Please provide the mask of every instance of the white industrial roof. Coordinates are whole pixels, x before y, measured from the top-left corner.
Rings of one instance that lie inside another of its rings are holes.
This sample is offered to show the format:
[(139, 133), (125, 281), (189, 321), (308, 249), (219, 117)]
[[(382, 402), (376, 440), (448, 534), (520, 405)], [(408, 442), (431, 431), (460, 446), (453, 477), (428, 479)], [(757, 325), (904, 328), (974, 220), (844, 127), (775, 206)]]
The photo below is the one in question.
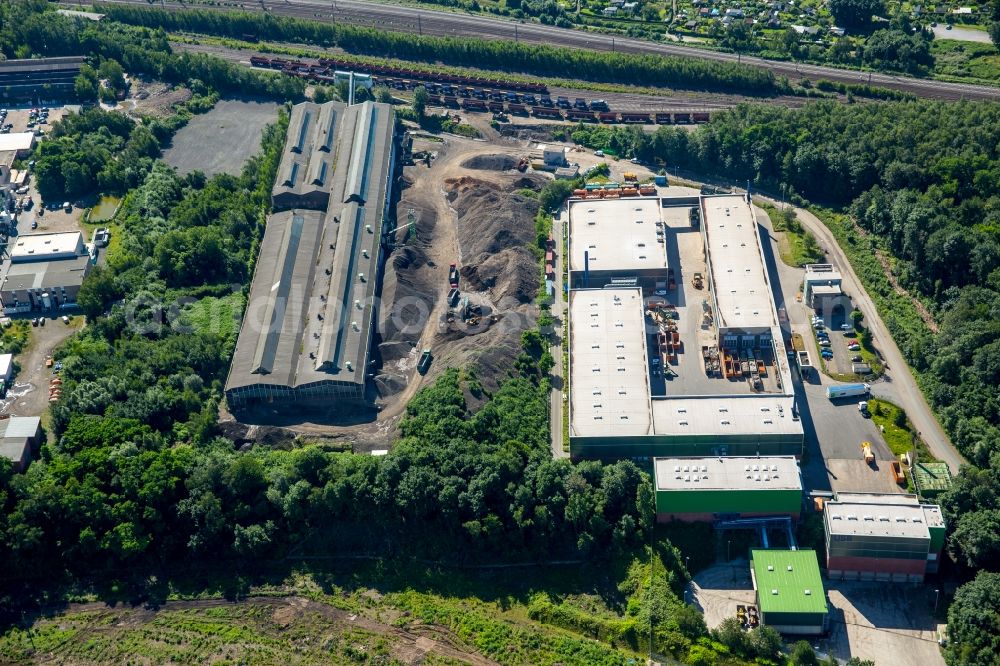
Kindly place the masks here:
[(743, 490), (747, 489), (788, 490), (798, 490), (802, 488), (798, 463), (792, 455), (771, 457), (689, 457), (659, 458), (655, 460), (656, 490), (663, 491), (688, 490), (694, 488), (705, 490)]
[(642, 269), (666, 269), (667, 259), (663, 233), (657, 236), (657, 230), (662, 232), (659, 197), (629, 198), (618, 199), (569, 201), (569, 234), (570, 270), (582, 272), (585, 268), (584, 253), (589, 253), (590, 271), (622, 271)]
[(807, 282), (818, 281), (830, 281), (838, 283), (842, 280), (842, 276), (838, 269), (831, 264), (809, 264), (805, 266), (805, 279)]
[(0, 354), (0, 379), (6, 378), (12, 373), (13, 355), (8, 353), (6, 354)]
[(777, 318), (760, 244), (755, 217), (752, 209), (743, 196), (708, 196), (702, 199), (704, 213), (702, 222), (707, 240), (707, 250), (716, 306), (719, 330), (732, 329), (750, 330), (777, 326)]
[(571, 431), (574, 436), (630, 436), (651, 434), (650, 393), (645, 340), (643, 302), (640, 289), (591, 289), (570, 291), (571, 352), (570, 361), (571, 388)]
[(841, 494), (836, 499), (825, 504), (826, 520), (830, 534), (845, 535), (860, 535), (892, 537), (929, 538), (928, 527), (944, 527), (944, 521), (938, 505), (921, 505), (914, 495), (883, 494)]
[(0, 134), (0, 152), (11, 151), (23, 151), (28, 150), (33, 146), (34, 138), (33, 132), (22, 132), (18, 133)]
[(11, 417), (8, 419), (4, 419), (5, 422), (0, 422), (0, 438), (4, 439), (25, 438), (35, 437), (38, 432), (40, 425), (40, 417)]
[(674, 397), (652, 400), (653, 429), (656, 435), (677, 435), (786, 434), (802, 434), (801, 422), (793, 418), (792, 407), (795, 399), (791, 396), (770, 394), (750, 394), (735, 396)]
[(12, 259), (22, 257), (43, 258), (48, 256), (77, 253), (83, 241), (82, 232), (66, 232), (62, 233), (53, 233), (18, 236), (14, 246), (9, 252)]

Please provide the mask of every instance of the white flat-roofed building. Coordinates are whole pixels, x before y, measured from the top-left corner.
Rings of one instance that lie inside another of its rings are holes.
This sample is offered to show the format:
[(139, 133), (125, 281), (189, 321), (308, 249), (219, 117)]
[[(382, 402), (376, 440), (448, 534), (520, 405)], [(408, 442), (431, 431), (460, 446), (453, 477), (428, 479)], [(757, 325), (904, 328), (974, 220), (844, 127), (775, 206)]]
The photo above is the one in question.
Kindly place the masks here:
[(9, 251), (11, 260), (14, 263), (73, 258), (85, 254), (83, 237), (81, 232), (37, 234), (18, 236)]
[(824, 300), (836, 298), (842, 296), (842, 275), (836, 267), (830, 264), (810, 264), (805, 266), (805, 273), (803, 283), (803, 302), (813, 309), (822, 308)]
[[(801, 437), (802, 429), (801, 422), (793, 413), (794, 397), (781, 395), (750, 395), (735, 396), (675, 397), (651, 401), (654, 431), (657, 435), (686, 436), (722, 442), (729, 436), (736, 434), (755, 439), (764, 449), (760, 454), (774, 454), (769, 445), (772, 439), (779, 440), (786, 436)], [(731, 453), (723, 443), (715, 454)], [(745, 450), (741, 453), (758, 453)]]
[(728, 333), (753, 335), (768, 334), (778, 323), (755, 215), (750, 205), (742, 195), (708, 196), (702, 199), (702, 232), (705, 244), (709, 275), (709, 285), (715, 304), (717, 326), (723, 338)]
[(588, 200), (569, 200), (569, 257), (570, 283), (573, 288), (599, 287), (609, 283), (614, 278), (635, 278), (651, 287), (656, 277), (663, 279), (667, 270), (667, 256), (660, 201), (658, 197), (630, 197), (618, 199)]
[(22, 156), (35, 145), (35, 136), (33, 132), (21, 132), (17, 133), (0, 134), (0, 153), (9, 152), (13, 152), (18, 157)]
[(594, 437), (648, 436), (652, 433), (649, 382), (645, 343), (643, 301), (640, 289), (593, 289), (570, 291), (570, 376), (571, 380), (570, 425), (571, 435)]
[(17, 236), (8, 247), (11, 259), (0, 267), (0, 303), (7, 315), (37, 311), (52, 311), (75, 306), (77, 293), (93, 262), (81, 232), (66, 232)]
[(703, 490), (756, 490), (760, 489), (783, 490), (802, 490), (798, 461), (792, 456), (774, 456), (768, 457), (689, 457), (655, 458), (654, 468), (657, 491), (690, 490), (693, 486)]
[(801, 511), (803, 494), (799, 464), (793, 456), (769, 457), (681, 457), (659, 458), (654, 459), (655, 497), (657, 518), (661, 523), (674, 520), (689, 521), (711, 521), (729, 519), (774, 516), (789, 516), (797, 519)]
[[(570, 452), (574, 458), (611, 458), (657, 456), (801, 456), (805, 432), (796, 409), (792, 381), (755, 217), (749, 203), (740, 196), (699, 197), (690, 195), (664, 198), (580, 199), (569, 201), (570, 337)], [(734, 377), (691, 377), (689, 363), (701, 336), (693, 317), (702, 315), (668, 290), (652, 295), (651, 285), (667, 278), (667, 243), (677, 242), (681, 273), (703, 271), (696, 233), (687, 233), (693, 226), (687, 211), (700, 206), (702, 213), (702, 234), (711, 284), (727, 290), (716, 309), (719, 345), (731, 365), (737, 362), (746, 381), (733, 381)], [(676, 304), (684, 351), (673, 356), (658, 349), (665, 326), (653, 309), (647, 319), (642, 293)], [(694, 320), (693, 331), (683, 327)]]
[(834, 500), (826, 502), (824, 509), (828, 570), (831, 578), (892, 581), (897, 582), (921, 582), (926, 574), (937, 572), (946, 531), (945, 521), (939, 506), (921, 503), (916, 495), (888, 494), (839, 493)]

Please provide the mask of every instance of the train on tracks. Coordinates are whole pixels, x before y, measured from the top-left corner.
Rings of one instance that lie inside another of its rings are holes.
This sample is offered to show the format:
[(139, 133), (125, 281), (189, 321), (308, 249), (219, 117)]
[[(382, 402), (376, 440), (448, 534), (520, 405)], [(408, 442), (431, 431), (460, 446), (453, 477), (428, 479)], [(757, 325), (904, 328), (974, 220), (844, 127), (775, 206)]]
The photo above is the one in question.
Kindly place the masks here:
[(251, 66), (268, 69), (322, 83), (334, 83), (337, 79), (336, 72), (352, 71), (370, 75), (374, 85), (405, 91), (422, 86), (429, 92), (429, 104), (446, 108), (462, 109), (467, 112), (483, 112), (578, 122), (641, 124), (684, 124), (709, 122), (711, 113), (708, 109), (679, 111), (631, 112), (612, 110), (604, 100), (562, 97), (552, 98), (544, 84), (520, 81), (439, 73), (386, 65), (368, 64), (345, 60), (324, 58), (315, 63), (253, 55), (250, 59)]

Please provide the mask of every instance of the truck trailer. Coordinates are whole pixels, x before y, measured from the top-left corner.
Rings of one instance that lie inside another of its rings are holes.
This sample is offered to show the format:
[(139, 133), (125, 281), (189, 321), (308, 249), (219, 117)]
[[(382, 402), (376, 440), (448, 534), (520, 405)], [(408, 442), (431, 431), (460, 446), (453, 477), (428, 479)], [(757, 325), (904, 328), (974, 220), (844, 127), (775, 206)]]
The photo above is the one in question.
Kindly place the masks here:
[(867, 395), (869, 394), (871, 388), (869, 384), (861, 383), (849, 384), (830, 386), (827, 389), (827, 397), (831, 400), (842, 398)]

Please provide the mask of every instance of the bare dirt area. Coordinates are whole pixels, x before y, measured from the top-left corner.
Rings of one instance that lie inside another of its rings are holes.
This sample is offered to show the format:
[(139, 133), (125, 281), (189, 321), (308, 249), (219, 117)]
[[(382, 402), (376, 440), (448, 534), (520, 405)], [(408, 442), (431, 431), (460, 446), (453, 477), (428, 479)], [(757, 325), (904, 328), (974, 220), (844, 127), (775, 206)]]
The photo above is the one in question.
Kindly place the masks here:
[[(546, 178), (512, 170), (526, 149), (512, 146), (508, 152), (497, 152), (497, 146), (450, 137), (443, 142), (419, 141), (414, 150), (429, 150), (436, 155), (430, 168), (420, 164), (405, 169), (397, 215), (398, 226), (404, 227), (412, 212), (413, 228), (397, 231), (397, 248), (389, 259), (383, 284), (380, 326), (382, 370), (376, 380), (383, 403), (380, 423), (399, 415), (416, 390), (448, 367), (473, 367), (485, 388), (495, 388), (519, 350), (520, 334), (536, 319), (532, 302), (539, 285), (537, 261), (528, 246), (533, 242), (537, 202), (516, 190), (538, 190)], [(449, 266), (455, 263), (460, 274), (460, 296), (456, 305), (448, 306)], [(432, 349), (433, 361), (430, 371), (422, 378), (415, 370), (423, 348)], [(465, 297), (483, 313), (465, 322), (462, 311)]]
[(270, 597), (250, 597), (236, 602), (220, 599), (169, 601), (156, 608), (144, 606), (110, 607), (101, 603), (73, 604), (62, 614), (36, 622), (36, 631), (43, 634), (58, 633), (61, 639), (36, 648), (27, 644), (32, 662), (84, 664), (128, 663), (145, 664), (168, 663), (227, 663), (294, 664), (367, 663), (461, 663), (476, 666), (492, 666), (497, 663), (482, 656), (445, 627), (354, 612), (298, 596)]
[(46, 358), (64, 341), (83, 326), (85, 319), (77, 314), (71, 318), (68, 326), (57, 316), (43, 318), (47, 324), (31, 328), (31, 337), (27, 348), (17, 355), (16, 361), (20, 369), (6, 395), (0, 403), (0, 414), (15, 416), (41, 416), (48, 406), (49, 395), (48, 390), (50, 382), (56, 375), (52, 368), (46, 367)]
[(238, 175), (247, 159), (259, 151), (263, 128), (277, 119), (279, 105), (272, 102), (248, 100), (227, 99), (219, 101), (211, 111), (192, 117), (188, 124), (177, 132), (170, 147), (163, 154), (163, 160), (183, 174), (198, 170), (210, 176), (220, 173)]
[(134, 76), (130, 81), (131, 95), (124, 103), (126, 110), (130, 109), (138, 114), (162, 118), (171, 115), (174, 111), (174, 105), (188, 101), (192, 96), (192, 92), (188, 88), (171, 86), (165, 83), (156, 81), (148, 81)]

